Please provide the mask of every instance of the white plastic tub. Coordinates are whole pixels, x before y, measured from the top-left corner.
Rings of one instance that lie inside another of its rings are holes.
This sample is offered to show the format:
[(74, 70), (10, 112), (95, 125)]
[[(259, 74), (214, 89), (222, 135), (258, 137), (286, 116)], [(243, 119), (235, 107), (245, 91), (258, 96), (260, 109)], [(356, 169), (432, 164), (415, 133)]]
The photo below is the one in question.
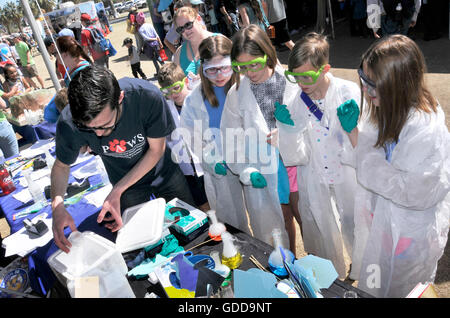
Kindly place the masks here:
[(135, 296), (130, 286), (126, 277), (128, 270), (122, 255), (117, 249), (114, 243), (90, 231), (80, 232), (77, 231), (70, 234), (68, 238), (72, 245), (69, 254), (59, 250), (49, 257), (48, 263), (61, 283), (67, 286), (69, 292), (71, 297), (75, 297), (75, 283), (77, 278), (88, 277), (99, 277), (99, 298), (134, 298)]

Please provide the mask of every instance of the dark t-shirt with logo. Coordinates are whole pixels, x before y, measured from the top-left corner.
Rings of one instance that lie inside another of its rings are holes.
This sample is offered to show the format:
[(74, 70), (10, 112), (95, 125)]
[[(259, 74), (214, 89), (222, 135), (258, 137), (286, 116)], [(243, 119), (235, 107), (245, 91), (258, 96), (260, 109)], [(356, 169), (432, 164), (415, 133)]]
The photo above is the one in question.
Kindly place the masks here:
[[(133, 78), (123, 78), (118, 81), (121, 89), (125, 94), (122, 106), (122, 113), (116, 127), (109, 136), (99, 137), (93, 132), (87, 132), (79, 131), (73, 124), (69, 106), (64, 109), (57, 124), (56, 139), (56, 157), (62, 162), (69, 165), (76, 161), (81, 147), (87, 145), (102, 158), (110, 180), (113, 185), (128, 173), (146, 152), (150, 148), (146, 137), (155, 138), (166, 137), (176, 128), (166, 101), (156, 86), (147, 81)], [(136, 185), (146, 183), (156, 187), (164, 183), (171, 175), (175, 168), (176, 163), (172, 161), (170, 148), (166, 147), (165, 153), (153, 169), (138, 181)]]

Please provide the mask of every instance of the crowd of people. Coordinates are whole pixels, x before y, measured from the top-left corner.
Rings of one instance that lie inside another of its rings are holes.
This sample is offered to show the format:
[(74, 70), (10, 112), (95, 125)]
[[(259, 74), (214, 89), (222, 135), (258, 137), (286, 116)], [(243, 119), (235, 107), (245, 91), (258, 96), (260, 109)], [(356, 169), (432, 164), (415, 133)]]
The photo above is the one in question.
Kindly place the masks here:
[[(215, 210), (218, 219), (273, 245), (271, 231), (279, 228), (286, 248), (296, 251), (295, 222), (299, 225), (306, 252), (332, 261), (340, 278), (357, 280), (359, 288), (377, 297), (404, 297), (420, 282), (432, 282), (447, 241), (450, 213), (450, 138), (442, 108), (425, 85), (426, 66), (421, 49), (401, 30), (389, 31), (383, 26), (373, 34), (379, 38), (363, 54), (358, 71), (359, 84), (333, 76), (329, 60), (330, 50), (327, 36), (311, 31), (294, 43), (291, 39), (284, 0), (214, 1), (187, 0), (174, 2), (171, 23), (166, 22), (167, 15), (157, 11), (159, 0), (150, 9), (152, 23), (147, 22), (144, 15), (132, 9), (128, 16), (127, 32), (135, 36), (124, 38), (134, 78), (117, 78), (108, 68), (108, 54), (96, 55), (90, 17), (82, 14), (83, 29), (80, 42), (70, 34), (46, 40), (47, 52), (57, 57), (56, 65), (65, 89), (59, 92), (53, 120), (57, 120), (56, 159), (50, 176), (54, 243), (66, 253), (72, 246), (64, 234), (66, 226), (76, 232), (74, 219), (63, 205), (71, 165), (80, 153), (87, 151), (101, 157), (113, 186), (96, 220), (115, 233), (123, 226), (121, 214), (126, 208), (148, 201), (152, 195), (169, 201), (176, 197), (204, 211)], [(141, 51), (153, 61), (159, 87), (150, 82), (140, 66)], [(282, 46), (290, 50), (287, 69), (278, 61), (277, 52)], [(173, 53), (172, 61), (162, 59), (160, 52), (165, 47)], [(351, 257), (351, 271), (347, 273), (344, 257), (344, 248)], [(409, 20), (400, 24), (409, 27), (414, 19), (412, 15)], [(7, 76), (18, 79), (12, 69)], [(33, 75), (29, 67), (24, 74)]]

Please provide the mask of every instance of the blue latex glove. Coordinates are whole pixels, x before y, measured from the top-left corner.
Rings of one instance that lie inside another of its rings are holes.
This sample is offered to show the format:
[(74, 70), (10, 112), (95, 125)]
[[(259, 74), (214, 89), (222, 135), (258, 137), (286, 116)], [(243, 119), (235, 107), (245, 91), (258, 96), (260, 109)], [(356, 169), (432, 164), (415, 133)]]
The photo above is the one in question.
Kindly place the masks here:
[(280, 105), (279, 102), (275, 102), (275, 108), (274, 115), (277, 120), (284, 124), (291, 125), (289, 126), (294, 126), (294, 123), (290, 115), (289, 110), (287, 110), (287, 105)]
[(352, 100), (348, 100), (342, 104), (337, 108), (337, 114), (344, 130), (349, 133), (354, 129), (357, 125), (358, 120), (360, 111), (358, 106), (355, 100), (351, 99)]
[(223, 175), (223, 176), (227, 175), (227, 170), (225, 166), (225, 161), (223, 161), (215, 164), (214, 169), (215, 173), (219, 175)]
[(252, 184), (253, 187), (258, 188), (263, 188), (267, 186), (267, 184), (266, 180), (263, 175), (259, 172), (252, 172), (250, 175), (250, 180)]

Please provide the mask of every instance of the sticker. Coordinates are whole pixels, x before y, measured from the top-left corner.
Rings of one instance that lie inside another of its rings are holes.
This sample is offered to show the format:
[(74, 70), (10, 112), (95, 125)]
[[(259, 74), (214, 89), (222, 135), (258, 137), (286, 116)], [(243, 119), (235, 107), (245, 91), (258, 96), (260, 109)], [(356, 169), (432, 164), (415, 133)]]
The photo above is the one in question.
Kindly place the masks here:
[(27, 289), (29, 282), (27, 271), (23, 269), (19, 268), (18, 268), (6, 274), (3, 280), (0, 284), (1, 289), (2, 288), (7, 289), (14, 291), (23, 292)]

